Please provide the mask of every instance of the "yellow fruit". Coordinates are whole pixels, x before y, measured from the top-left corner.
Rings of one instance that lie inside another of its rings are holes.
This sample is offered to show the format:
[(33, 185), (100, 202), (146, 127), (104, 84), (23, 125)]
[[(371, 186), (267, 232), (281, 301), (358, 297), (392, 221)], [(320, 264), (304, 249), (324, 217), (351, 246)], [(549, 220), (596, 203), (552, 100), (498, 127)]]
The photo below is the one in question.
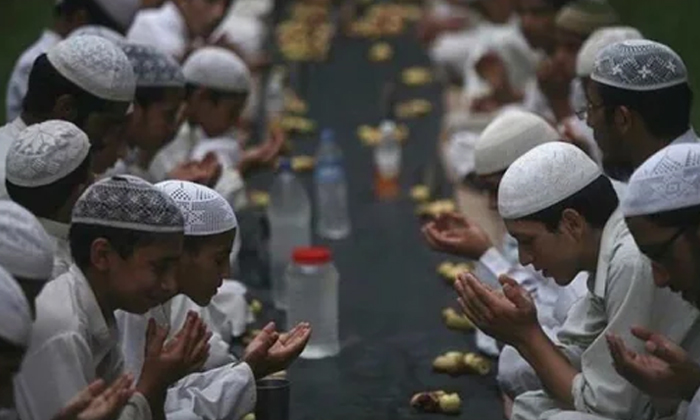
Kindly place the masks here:
[(428, 200), (430, 196), (430, 192), (429, 188), (425, 185), (419, 184), (411, 188), (410, 194), (411, 198), (416, 201), (421, 202)]
[(457, 393), (443, 395), (438, 397), (439, 407), (441, 412), (449, 414), (455, 414), (460, 412), (461, 406), (461, 399)]
[(270, 198), (268, 193), (263, 191), (251, 191), (249, 195), (251, 203), (255, 206), (264, 208), (269, 205)]
[(442, 313), (443, 319), (447, 327), (454, 330), (467, 332), (471, 331), (475, 328), (472, 322), (466, 315), (459, 313), (454, 309), (450, 307), (444, 309)]
[(477, 354), (473, 353), (468, 353), (464, 355), (463, 361), (464, 365), (472, 371), (482, 376), (486, 375), (490, 372), (491, 368), (491, 362), (485, 358)]
[(291, 162), (292, 169), (296, 172), (305, 172), (309, 171), (313, 169), (315, 165), (315, 161), (314, 157), (305, 155), (298, 156), (292, 157)]
[(250, 310), (253, 315), (259, 315), (262, 311), (263, 307), (261, 302), (257, 299), (253, 299), (250, 303), (249, 306)]
[(387, 43), (382, 42), (374, 44), (370, 49), (369, 54), (369, 60), (376, 62), (381, 62), (389, 60), (393, 55), (393, 48)]

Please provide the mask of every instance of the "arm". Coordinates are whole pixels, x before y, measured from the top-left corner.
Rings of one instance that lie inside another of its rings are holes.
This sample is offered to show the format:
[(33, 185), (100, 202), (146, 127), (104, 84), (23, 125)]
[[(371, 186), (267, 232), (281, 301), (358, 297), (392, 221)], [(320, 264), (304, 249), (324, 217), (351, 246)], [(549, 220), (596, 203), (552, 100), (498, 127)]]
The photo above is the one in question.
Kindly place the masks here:
[(24, 359), (19, 373), (15, 378), (15, 396), (18, 412), (21, 418), (27, 420), (48, 420), (61, 410), (72, 398), (96, 379), (96, 373), (93, 368), (94, 360), (89, 347), (82, 336), (75, 332), (67, 332), (50, 338), (37, 349), (31, 349)]

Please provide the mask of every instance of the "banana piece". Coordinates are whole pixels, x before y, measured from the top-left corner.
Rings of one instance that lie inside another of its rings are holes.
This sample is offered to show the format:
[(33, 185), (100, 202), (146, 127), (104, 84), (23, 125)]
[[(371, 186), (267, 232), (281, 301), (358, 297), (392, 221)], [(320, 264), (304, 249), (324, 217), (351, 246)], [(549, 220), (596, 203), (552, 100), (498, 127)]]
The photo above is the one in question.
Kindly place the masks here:
[(266, 208), (269, 204), (270, 200), (269, 193), (262, 191), (255, 190), (250, 192), (249, 195), (250, 200), (254, 206), (262, 208)]
[(255, 299), (254, 299), (249, 303), (249, 308), (252, 314), (257, 316), (261, 313), (263, 308), (262, 304), (259, 300)]
[(291, 165), (294, 172), (307, 172), (313, 170), (315, 163), (315, 158), (311, 156), (302, 155), (292, 157), (291, 161)]
[(405, 69), (402, 73), (402, 79), (403, 83), (409, 86), (419, 86), (427, 84), (432, 82), (433, 78), (432, 73), (427, 68), (421, 67), (412, 67)]
[(415, 201), (419, 202), (423, 202), (427, 201), (430, 197), (430, 191), (427, 185), (419, 184), (412, 187), (410, 193), (411, 198)]
[(369, 53), (369, 57), (370, 61), (375, 62), (382, 62), (387, 61), (391, 59), (393, 55), (393, 49), (390, 44), (384, 42), (380, 42), (373, 45), (370, 49)]
[(414, 395), (411, 399), (410, 403), (412, 407), (421, 412), (430, 413), (457, 414), (461, 411), (461, 399), (457, 393), (447, 393), (441, 389), (436, 391), (421, 392)]
[(467, 332), (474, 330), (474, 326), (470, 319), (465, 315), (459, 313), (454, 309), (450, 307), (443, 309), (442, 314), (443, 320), (445, 324), (449, 329)]
[(491, 361), (475, 353), (466, 353), (463, 358), (463, 363), (469, 370), (482, 376), (486, 375), (490, 372), (491, 368)]

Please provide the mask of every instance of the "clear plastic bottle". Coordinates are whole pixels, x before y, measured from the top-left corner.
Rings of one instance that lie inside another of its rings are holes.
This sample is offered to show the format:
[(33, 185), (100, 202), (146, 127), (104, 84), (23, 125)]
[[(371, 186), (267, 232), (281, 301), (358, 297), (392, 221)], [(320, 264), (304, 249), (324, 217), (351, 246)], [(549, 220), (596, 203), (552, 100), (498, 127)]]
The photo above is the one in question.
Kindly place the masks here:
[(375, 175), (375, 193), (378, 198), (383, 199), (388, 199), (395, 198), (399, 193), (399, 178), (401, 166), (401, 156), (402, 152), (400, 143), (397, 136), (397, 128), (395, 123), (390, 120), (384, 120), (380, 126), (381, 138), (379, 144), (376, 145), (374, 151)]
[(273, 119), (278, 118), (284, 109), (285, 72), (283, 68), (274, 68), (269, 79), (265, 94), (266, 94), (267, 110), (268, 116)]
[(270, 190), (270, 202), (267, 212), (271, 232), (270, 245), (270, 259), (273, 301), (277, 309), (287, 309), (287, 295), (285, 279), (285, 270), (290, 261), (295, 248), (311, 245), (311, 208), (308, 196), (304, 187), (292, 172), (290, 162), (287, 158), (280, 162), (280, 168)]
[(314, 330), (301, 358), (318, 359), (337, 355), (340, 350), (338, 326), (339, 286), (339, 275), (332, 262), (331, 253), (327, 248), (317, 247), (313, 248), (299, 248), (294, 251), (293, 260), (286, 271), (289, 291), (289, 309), (287, 313), (288, 329), (300, 322), (309, 322)]
[(316, 154), (316, 165), (314, 175), (314, 180), (316, 196), (316, 231), (319, 236), (329, 239), (341, 239), (350, 235), (351, 227), (348, 208), (347, 187), (342, 152), (335, 140), (334, 132), (328, 128), (322, 131), (321, 139)]

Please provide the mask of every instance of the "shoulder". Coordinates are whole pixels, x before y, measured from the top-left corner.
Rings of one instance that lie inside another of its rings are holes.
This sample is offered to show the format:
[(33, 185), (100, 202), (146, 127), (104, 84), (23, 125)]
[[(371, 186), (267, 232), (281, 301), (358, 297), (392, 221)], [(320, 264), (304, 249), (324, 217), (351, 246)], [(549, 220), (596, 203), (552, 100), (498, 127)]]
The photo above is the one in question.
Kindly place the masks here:
[(71, 279), (71, 273), (67, 272), (47, 284), (37, 298), (36, 305), (37, 314), (32, 333), (32, 346), (49, 341), (54, 337), (67, 334), (71, 335), (86, 336), (84, 325), (85, 321), (76, 303), (76, 294), (74, 285)]

